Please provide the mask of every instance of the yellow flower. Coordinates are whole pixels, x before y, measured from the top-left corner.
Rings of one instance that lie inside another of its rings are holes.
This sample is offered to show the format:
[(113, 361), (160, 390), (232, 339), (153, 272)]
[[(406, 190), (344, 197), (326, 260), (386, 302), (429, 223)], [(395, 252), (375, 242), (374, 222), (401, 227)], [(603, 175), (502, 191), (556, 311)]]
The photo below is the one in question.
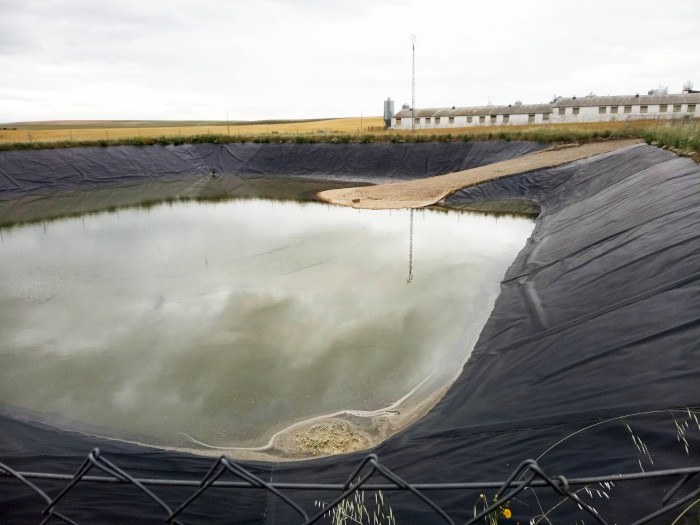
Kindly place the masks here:
[(510, 509), (505, 509), (503, 512), (504, 517), (507, 518), (511, 518), (511, 514), (512, 516)]

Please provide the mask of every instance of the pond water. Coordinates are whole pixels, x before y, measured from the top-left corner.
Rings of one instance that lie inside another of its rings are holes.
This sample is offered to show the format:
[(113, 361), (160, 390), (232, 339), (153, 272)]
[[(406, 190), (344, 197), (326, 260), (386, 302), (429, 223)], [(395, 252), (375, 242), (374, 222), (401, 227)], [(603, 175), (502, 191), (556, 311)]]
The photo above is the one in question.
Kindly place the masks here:
[(181, 202), (123, 210), (0, 230), (0, 401), (4, 411), (27, 414), (55, 425), (164, 447), (230, 447), (266, 449), (268, 441), (282, 429), (320, 415), (341, 415), (360, 428), (363, 418), (379, 414), (389, 417), (409, 410), (454, 379), (470, 352), (498, 294), (500, 280), (533, 229), (532, 219), (449, 211), (362, 211), (319, 204), (253, 199), (213, 203)]

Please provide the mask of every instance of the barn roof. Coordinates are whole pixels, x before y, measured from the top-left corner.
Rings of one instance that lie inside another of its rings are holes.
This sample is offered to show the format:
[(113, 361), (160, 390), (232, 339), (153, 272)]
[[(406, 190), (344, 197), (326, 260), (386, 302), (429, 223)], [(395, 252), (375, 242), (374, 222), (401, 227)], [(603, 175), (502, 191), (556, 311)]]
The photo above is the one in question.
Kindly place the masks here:
[[(466, 116), (507, 115), (520, 114), (539, 114), (552, 112), (552, 106), (549, 104), (528, 104), (514, 105), (487, 106), (465, 107), (441, 108), (423, 108), (415, 110), (415, 117), (443, 117)], [(410, 109), (402, 109), (394, 116), (397, 118), (412, 118), (412, 113)]]
[(677, 104), (688, 103), (700, 103), (700, 94), (690, 93), (683, 93), (679, 94), (628, 95), (622, 96), (590, 96), (581, 97), (561, 98), (555, 101), (553, 108), (564, 107), (613, 106), (637, 105)]

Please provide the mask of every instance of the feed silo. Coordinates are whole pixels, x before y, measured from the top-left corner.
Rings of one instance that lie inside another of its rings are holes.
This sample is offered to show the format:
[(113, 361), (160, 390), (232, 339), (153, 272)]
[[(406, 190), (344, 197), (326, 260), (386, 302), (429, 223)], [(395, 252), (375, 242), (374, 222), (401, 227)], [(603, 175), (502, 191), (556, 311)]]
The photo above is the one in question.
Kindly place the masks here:
[(394, 101), (389, 97), (384, 102), (384, 121), (387, 128), (390, 128), (391, 124), (391, 120), (394, 114)]

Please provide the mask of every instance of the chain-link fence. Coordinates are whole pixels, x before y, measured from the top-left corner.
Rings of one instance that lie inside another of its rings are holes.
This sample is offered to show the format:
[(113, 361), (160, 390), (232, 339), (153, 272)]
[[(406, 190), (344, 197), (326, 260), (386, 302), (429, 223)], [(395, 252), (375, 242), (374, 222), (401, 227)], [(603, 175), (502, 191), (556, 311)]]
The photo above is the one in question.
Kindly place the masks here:
[[(74, 475), (43, 472), (20, 472), (0, 462), (0, 507), (2, 503), (2, 485), (21, 483), (45, 501), (37, 515), (42, 524), (52, 522), (79, 525), (70, 515), (70, 506), (66, 500), (69, 493), (80, 491), (89, 485), (109, 484), (136, 486), (153, 503), (154, 510), (161, 509), (164, 523), (186, 524), (181, 515), (203, 494), (214, 489), (227, 489), (233, 498), (238, 491), (249, 490), (262, 491), (277, 498), (297, 516), (296, 524), (311, 524), (331, 519), (333, 523), (363, 523), (363, 513), (369, 515), (363, 502), (365, 492), (376, 493), (399, 491), (413, 498), (430, 512), (434, 521), (450, 524), (461, 522), (435, 502), (430, 496), (441, 491), (491, 490), (497, 488), (496, 497), (488, 498), (481, 494), (480, 506), (474, 506), (473, 516), (464, 523), (498, 523), (499, 518), (512, 516), (508, 504), (526, 490), (540, 493), (549, 492), (578, 506), (582, 522), (611, 523), (606, 517), (579, 496), (582, 487), (591, 495), (590, 486), (610, 487), (616, 483), (666, 478), (677, 482), (663, 494), (655, 511), (635, 521), (633, 525), (640, 525), (664, 516), (675, 519), (700, 501), (700, 466), (667, 470), (568, 479), (562, 475), (550, 476), (533, 460), (523, 461), (503, 482), (413, 483), (404, 479), (385, 466), (376, 454), (368, 454), (349, 475), (346, 482), (337, 484), (313, 483), (267, 482), (240, 464), (223, 456), (214, 461), (205, 476), (198, 480), (177, 479), (170, 477), (151, 479), (133, 477), (94, 448)], [(165, 503), (157, 493), (159, 488), (174, 486), (192, 489), (191, 494), (176, 508)], [(293, 496), (307, 492), (334, 494), (330, 503), (316, 504), (309, 509), (308, 498), (300, 498), (305, 502), (295, 501)], [(39, 486), (44, 481), (66, 483), (53, 497)], [(373, 523), (397, 523), (392, 510), (378, 518), (376, 512)], [(92, 509), (97, 520), (100, 515), (100, 501), (95, 501)], [(607, 492), (593, 489), (601, 497), (611, 498)], [(357, 498), (361, 491), (363, 500)], [(531, 519), (530, 523), (542, 521)]]

